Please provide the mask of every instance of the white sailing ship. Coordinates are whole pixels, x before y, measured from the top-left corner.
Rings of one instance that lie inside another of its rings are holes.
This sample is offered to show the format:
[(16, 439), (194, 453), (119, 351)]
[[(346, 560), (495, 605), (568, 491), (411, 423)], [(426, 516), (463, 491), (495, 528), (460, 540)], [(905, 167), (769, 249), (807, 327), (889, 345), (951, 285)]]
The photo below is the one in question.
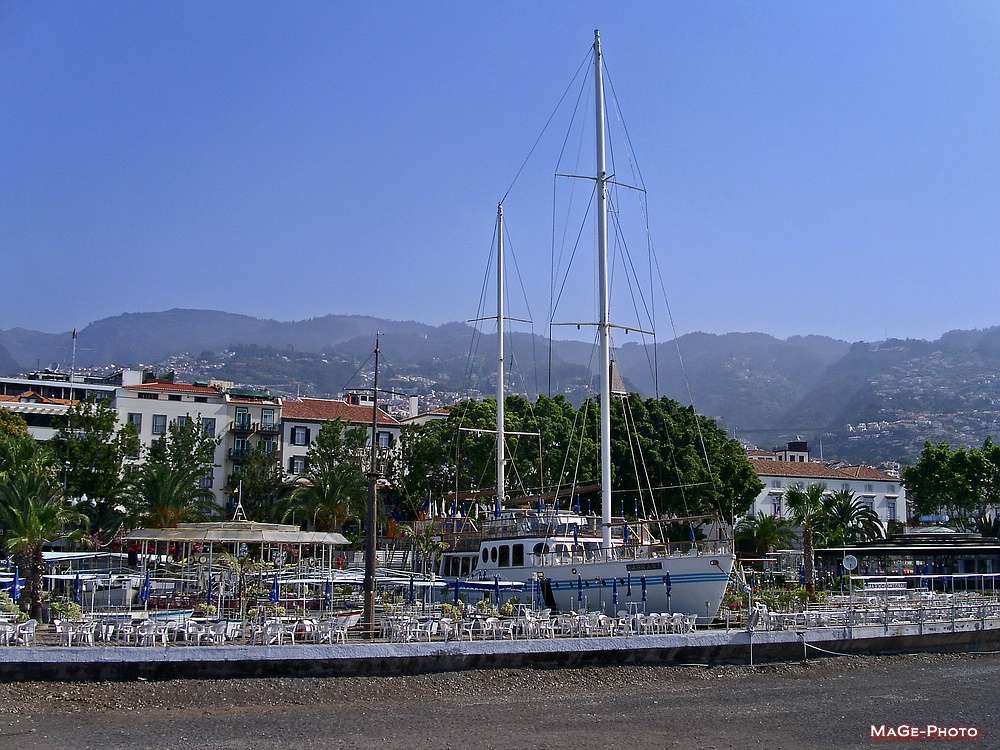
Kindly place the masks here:
[[(613, 615), (621, 611), (671, 612), (697, 615), (699, 623), (709, 623), (718, 612), (735, 560), (730, 540), (694, 540), (693, 527), (691, 540), (680, 544), (663, 542), (659, 518), (647, 521), (612, 518), (611, 447), (611, 409), (613, 386), (608, 260), (608, 176), (605, 163), (604, 78), (599, 32), (595, 32), (594, 71), (596, 98), (596, 210), (599, 277), (598, 366), (600, 370), (600, 516), (581, 513), (579, 502), (556, 493), (515, 501), (505, 496), (504, 396), (503, 206), (498, 209), (498, 241), (497, 325), (498, 329), (496, 503), (490, 518), (473, 519), (443, 510), (429, 520), (448, 548), (438, 556), (436, 570), (444, 579), (479, 590), (519, 583), (526, 597), (538, 606), (566, 611), (597, 610)], [(671, 520), (692, 523), (707, 519), (701, 517)]]

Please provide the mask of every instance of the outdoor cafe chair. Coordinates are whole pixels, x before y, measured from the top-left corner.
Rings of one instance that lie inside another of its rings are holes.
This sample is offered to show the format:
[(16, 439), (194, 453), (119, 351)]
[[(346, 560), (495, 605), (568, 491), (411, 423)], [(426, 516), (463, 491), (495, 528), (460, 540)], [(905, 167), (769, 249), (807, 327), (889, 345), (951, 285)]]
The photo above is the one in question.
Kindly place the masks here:
[(203, 633), (203, 637), (207, 636), (209, 643), (217, 645), (225, 645), (227, 638), (227, 634), (228, 624), (225, 620), (213, 623), (206, 629), (208, 631)]
[(78, 645), (95, 646), (95, 634), (98, 623), (94, 621), (89, 621), (84, 623), (70, 626), (70, 645)]
[(37, 622), (35, 619), (30, 619), (25, 622), (18, 625), (15, 633), (17, 645), (30, 646), (34, 646), (35, 633)]
[(157, 641), (160, 641), (164, 647), (167, 645), (167, 632), (165, 624), (158, 623), (153, 620), (147, 620), (140, 625), (138, 634), (140, 646), (155, 646)]
[(5, 646), (9, 646), (13, 644), (10, 642), (16, 638), (16, 630), (15, 626), (3, 620), (0, 624), (0, 645)]

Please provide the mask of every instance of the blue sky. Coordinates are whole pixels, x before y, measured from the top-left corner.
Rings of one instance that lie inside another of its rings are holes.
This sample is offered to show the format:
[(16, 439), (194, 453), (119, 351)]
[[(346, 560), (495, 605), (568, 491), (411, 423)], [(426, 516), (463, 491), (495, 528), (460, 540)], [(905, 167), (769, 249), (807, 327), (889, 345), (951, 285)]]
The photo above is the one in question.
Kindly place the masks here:
[[(781, 337), (814, 333), (855, 341), (899, 337), (934, 338), (951, 329), (999, 325), (1000, 213), (1000, 4), (993, 2), (425, 2), (101, 2), (0, 2), (0, 250), (6, 279), (0, 329), (23, 327), (58, 333), (119, 313), (190, 306), (292, 321), (338, 312), (439, 323), (475, 316), (498, 202), (600, 29), (606, 60), (649, 193), (650, 223), (678, 332), (760, 331)], [(524, 258), (547, 258), (551, 205), (542, 205), (533, 219), (523, 212), (507, 218), (522, 233)], [(546, 278), (526, 293), (548, 294)]]

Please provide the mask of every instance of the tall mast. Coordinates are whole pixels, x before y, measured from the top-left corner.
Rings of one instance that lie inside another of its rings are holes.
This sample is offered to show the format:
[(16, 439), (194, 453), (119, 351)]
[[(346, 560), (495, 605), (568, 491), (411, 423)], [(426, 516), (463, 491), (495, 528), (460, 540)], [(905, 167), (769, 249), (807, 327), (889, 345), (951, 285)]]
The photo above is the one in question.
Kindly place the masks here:
[(504, 432), (505, 422), (504, 405), (505, 391), (504, 354), (504, 276), (503, 213), (502, 202), (498, 205), (497, 220), (498, 243), (497, 264), (497, 424), (497, 505), (502, 509), (505, 496), (505, 443)]
[(607, 235), (607, 184), (605, 150), (604, 94), (602, 68), (602, 57), (599, 30), (595, 30), (594, 55), (596, 131), (597, 226), (599, 277), (599, 364), (601, 368), (600, 393), (600, 433), (602, 520), (602, 544), (608, 550), (611, 546), (611, 517), (612, 509), (611, 486), (611, 414), (610, 312)]
[(365, 528), (365, 547), (364, 598), (363, 624), (368, 638), (373, 638), (375, 633), (376, 546), (377, 502), (377, 482), (379, 475), (377, 458), (378, 444), (377, 424), (378, 412), (378, 375), (380, 348), (379, 343), (379, 336), (377, 332), (374, 354), (374, 379), (372, 391), (373, 404), (372, 413), (370, 462), (368, 476), (367, 514)]

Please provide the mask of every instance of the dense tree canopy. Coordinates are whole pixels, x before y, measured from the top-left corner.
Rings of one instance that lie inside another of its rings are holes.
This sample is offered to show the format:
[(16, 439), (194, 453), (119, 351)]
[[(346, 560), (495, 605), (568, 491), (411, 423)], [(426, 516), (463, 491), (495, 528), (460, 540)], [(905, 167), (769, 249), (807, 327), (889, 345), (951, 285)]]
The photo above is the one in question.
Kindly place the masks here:
[(220, 438), (209, 436), (203, 431), (199, 420), (188, 419), (179, 424), (171, 422), (166, 433), (152, 444), (142, 464), (132, 472), (124, 494), (127, 500), (126, 508), (131, 521), (156, 528), (173, 527), (179, 523), (203, 520), (216, 510), (214, 496), (206, 480), (214, 466), (214, 454)]
[(1000, 448), (989, 436), (981, 448), (968, 450), (964, 448), (953, 449), (945, 442), (934, 444), (929, 441), (925, 442), (924, 449), (916, 465), (903, 469), (903, 478), (907, 493), (907, 500), (913, 516), (946, 515), (960, 525), (971, 528), (975, 525), (975, 519), (986, 515), (986, 511), (1000, 506)]
[(306, 455), (306, 472), (278, 506), (281, 520), (305, 524), (318, 531), (341, 531), (348, 520), (364, 521), (367, 515), (367, 478), (362, 468), (366, 451), (366, 431), (361, 428), (353, 428), (340, 420), (325, 422)]
[(128, 468), (127, 459), (139, 455), (139, 439), (135, 427), (130, 424), (119, 425), (116, 412), (110, 401), (89, 399), (77, 403), (70, 407), (66, 414), (53, 420), (57, 432), (49, 444), (56, 461), (61, 464), (61, 477), (65, 481), (67, 495), (72, 498), (86, 497), (91, 501), (80, 505), (80, 509), (89, 515), (92, 529), (98, 531), (115, 525), (119, 517), (114, 510), (126, 485)]
[[(644, 513), (681, 516), (720, 512), (726, 518), (746, 512), (762, 486), (741, 447), (713, 422), (667, 398), (646, 399), (633, 395), (617, 401), (612, 414), (612, 484), (614, 512), (630, 516), (640, 507)], [(595, 483), (599, 477), (599, 401), (587, 400), (578, 411), (563, 396), (541, 397), (533, 404), (518, 396), (505, 401), (506, 428), (507, 434), (507, 493), (513, 496)], [(445, 493), (495, 489), (496, 463), (496, 402), (488, 398), (480, 402), (462, 402), (454, 407), (447, 419), (405, 429), (393, 478), (412, 507)]]
[(65, 502), (63, 487), (47, 451), (41, 448), (28, 435), (5, 435), (0, 438), (0, 527), (3, 550), (11, 554), (25, 582), (24, 599), (31, 616), (40, 619), (41, 613), (42, 579), (44, 572), (42, 551), (45, 544), (61, 538), (75, 538), (87, 520)]

